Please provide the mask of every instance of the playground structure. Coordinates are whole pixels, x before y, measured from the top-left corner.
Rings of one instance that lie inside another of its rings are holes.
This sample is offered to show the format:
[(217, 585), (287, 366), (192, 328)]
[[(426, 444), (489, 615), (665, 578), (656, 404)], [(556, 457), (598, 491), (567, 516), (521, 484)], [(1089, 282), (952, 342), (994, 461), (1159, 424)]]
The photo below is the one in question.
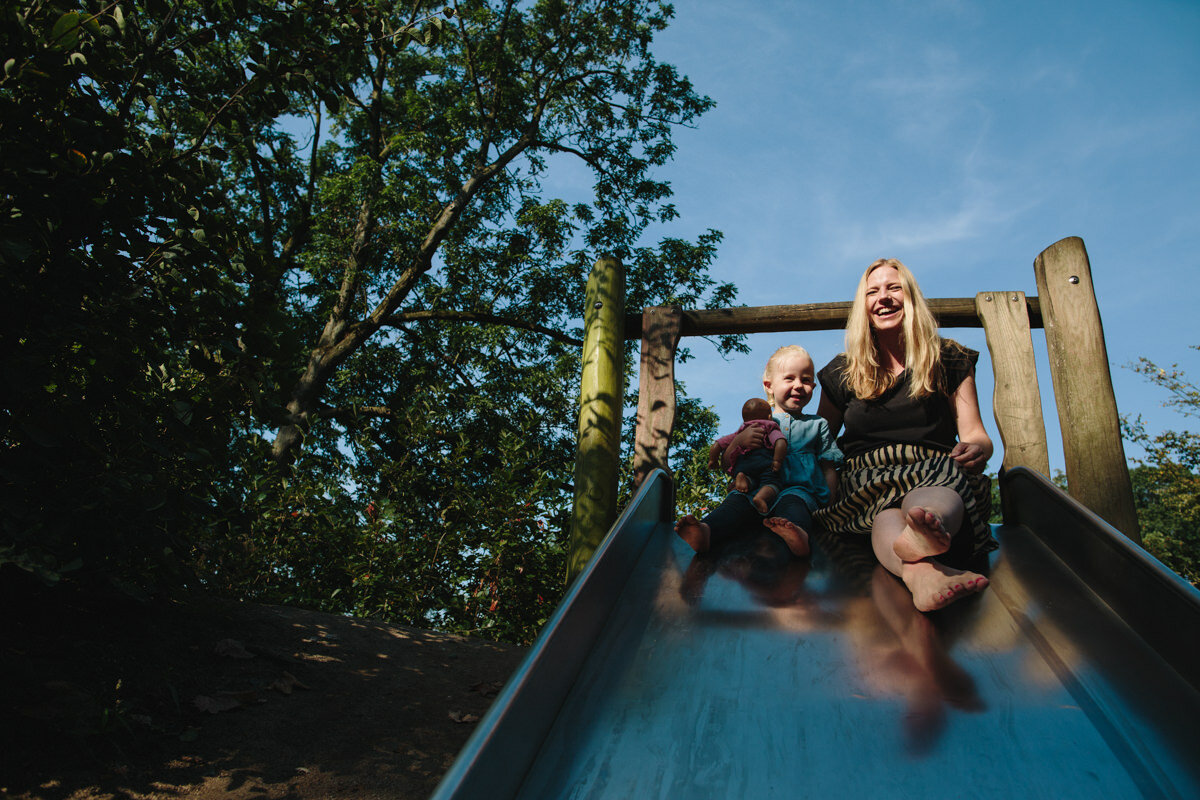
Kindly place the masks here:
[[(1141, 549), (1090, 265), (1081, 240), (1069, 237), (1048, 248), (1034, 261), (1039, 297), (1011, 291), (929, 302), (942, 327), (983, 326), (995, 373), (994, 411), (1004, 451), (1000, 482), (1004, 514), (986, 592), (928, 616), (915, 611), (902, 586), (881, 572), (846, 575), (817, 547), (811, 561), (789, 559), (766, 532), (709, 557), (696, 556), (672, 533), (673, 487), (666, 465), (674, 411), (674, 353), (681, 335), (843, 328), (850, 303), (692, 311), (652, 307), (639, 316), (625, 316), (619, 263), (601, 258), (589, 283), (571, 568), (575, 581), (520, 669), (509, 681), (434, 797), (633, 797), (958, 796), (964, 789), (989, 796), (1105, 797), (1184, 797), (1200, 795), (1200, 593)], [(623, 340), (642, 338), (635, 473), (641, 488), (615, 524)], [(1071, 497), (1051, 484), (1030, 329), (1045, 328)]]

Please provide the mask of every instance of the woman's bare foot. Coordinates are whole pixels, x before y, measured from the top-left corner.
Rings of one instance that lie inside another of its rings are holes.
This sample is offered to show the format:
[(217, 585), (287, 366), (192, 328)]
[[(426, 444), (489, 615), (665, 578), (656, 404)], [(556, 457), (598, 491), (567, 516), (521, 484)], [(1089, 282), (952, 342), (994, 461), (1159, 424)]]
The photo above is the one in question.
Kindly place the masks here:
[(732, 482), (732, 486), (735, 491), (742, 492), (749, 492), (751, 488), (751, 483), (747, 475), (742, 472), (738, 472)]
[(961, 598), (982, 591), (988, 584), (988, 579), (983, 575), (951, 568), (932, 560), (902, 564), (900, 577), (912, 594), (914, 604), (918, 610), (925, 612), (940, 609)]
[(709, 548), (711, 531), (710, 526), (699, 520), (692, 514), (688, 514), (677, 521), (674, 531), (698, 553), (706, 552)]
[(771, 504), (776, 498), (779, 492), (777, 487), (771, 485), (767, 485), (760, 488), (751, 501), (753, 506), (762, 514), (767, 514)]
[(940, 516), (920, 506), (910, 508), (905, 515), (906, 526), (893, 544), (893, 551), (903, 562), (916, 562), (929, 557), (939, 555), (949, 549), (951, 538)]
[(783, 539), (792, 554), (797, 557), (804, 557), (809, 555), (811, 551), (808, 532), (783, 517), (770, 517), (765, 519), (763, 524)]

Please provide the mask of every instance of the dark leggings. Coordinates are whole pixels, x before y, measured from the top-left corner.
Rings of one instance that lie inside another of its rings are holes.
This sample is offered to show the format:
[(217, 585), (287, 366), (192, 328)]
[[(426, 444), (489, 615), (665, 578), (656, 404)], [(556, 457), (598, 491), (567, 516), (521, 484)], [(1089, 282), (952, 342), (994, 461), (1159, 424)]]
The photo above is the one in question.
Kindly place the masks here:
[[(751, 530), (761, 529), (764, 516), (754, 508), (748, 495), (732, 491), (718, 507), (704, 517), (702, 521), (710, 526), (710, 546), (714, 547)], [(794, 494), (787, 494), (779, 498), (771, 508), (766, 516), (784, 518), (806, 531), (812, 531), (812, 513), (802, 496)]]

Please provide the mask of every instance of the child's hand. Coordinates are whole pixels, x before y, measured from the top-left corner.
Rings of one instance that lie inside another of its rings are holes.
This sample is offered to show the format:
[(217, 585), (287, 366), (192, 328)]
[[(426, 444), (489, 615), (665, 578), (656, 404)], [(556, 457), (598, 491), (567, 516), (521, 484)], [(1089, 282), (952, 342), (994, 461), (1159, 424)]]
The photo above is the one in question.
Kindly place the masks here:
[(729, 444), (729, 449), (734, 449), (741, 448), (747, 450), (751, 450), (761, 448), (766, 446), (766, 433), (758, 426), (752, 425), (739, 432)]

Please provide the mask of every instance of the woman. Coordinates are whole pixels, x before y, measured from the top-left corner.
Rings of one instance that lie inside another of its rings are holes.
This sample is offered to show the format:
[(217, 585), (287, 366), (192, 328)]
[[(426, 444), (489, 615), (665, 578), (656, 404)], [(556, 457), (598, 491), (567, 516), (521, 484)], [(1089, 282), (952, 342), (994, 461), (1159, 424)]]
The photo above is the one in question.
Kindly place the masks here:
[(939, 336), (935, 321), (910, 270), (896, 259), (881, 259), (870, 265), (859, 282), (847, 325), (846, 350), (818, 373), (823, 392), (818, 409), (835, 435), (845, 426), (839, 442), (847, 460), (839, 478), (837, 500), (816, 514), (817, 520), (836, 538), (868, 533), (877, 560), (907, 586), (918, 610), (931, 611), (987, 587), (988, 579), (975, 572), (959, 569), (996, 546), (987, 523), (990, 486), (982, 473), (994, 449), (981, 420), (974, 377), (977, 353)]

